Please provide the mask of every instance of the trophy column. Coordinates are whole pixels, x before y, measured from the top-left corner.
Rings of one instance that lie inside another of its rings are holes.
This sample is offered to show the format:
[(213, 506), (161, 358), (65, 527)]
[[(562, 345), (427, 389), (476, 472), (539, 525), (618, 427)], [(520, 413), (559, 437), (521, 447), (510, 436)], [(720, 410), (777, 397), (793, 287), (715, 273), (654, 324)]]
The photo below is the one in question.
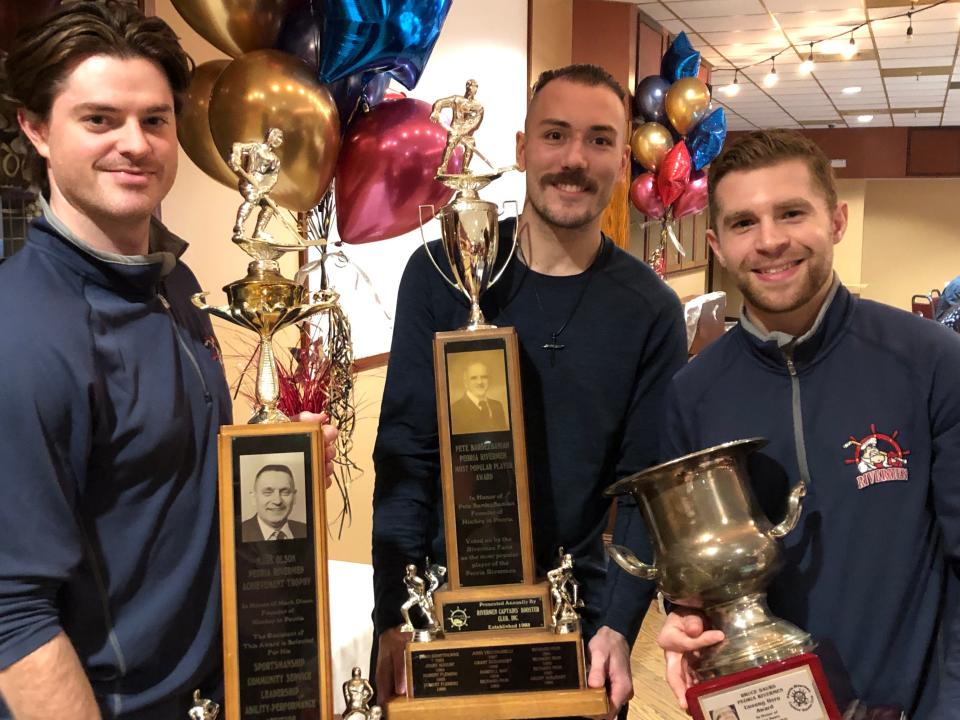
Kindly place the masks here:
[[(304, 244), (275, 243), (265, 229), (271, 219), (280, 217), (269, 193), (281, 171), (277, 150), (284, 140), (280, 129), (269, 128), (263, 142), (236, 143), (229, 163), (239, 177), (239, 188), (243, 196), (232, 239), (251, 258), (245, 277), (224, 287), (229, 303), (224, 306), (208, 306), (203, 292), (193, 296), (195, 306), (256, 333), (260, 348), (256, 387), (257, 408), (249, 424), (222, 426), (219, 436), (219, 500), (224, 664), (225, 720), (289, 718), (297, 720), (325, 720), (333, 718), (327, 567), (327, 543), (323, 476), (324, 458), (319, 426), (315, 423), (291, 423), (278, 407), (277, 375), (271, 342), (277, 332), (329, 307), (332, 299), (309, 294), (305, 287), (281, 276), (277, 260), (285, 252), (303, 250)], [(197, 696), (190, 717), (214, 720), (217, 715), (216, 705)], [(252, 237), (245, 234), (244, 224), (255, 209), (259, 211)]]
[[(450, 108), (453, 113), (447, 151), (437, 178), (457, 191), (452, 201), (439, 211), (444, 252), (454, 279), (446, 278), (470, 302), (469, 325), (458, 331), (438, 333), (433, 341), (447, 568), (428, 564), (422, 580), (415, 566), (408, 566), (405, 581), (410, 597), (401, 610), (408, 619), (413, 605), (420, 605), (428, 627), (417, 630), (407, 623), (415, 639), (405, 647), (407, 694), (388, 703), (387, 714), (391, 720), (455, 718), (463, 720), (491, 720), (604, 715), (607, 711), (606, 690), (586, 688), (584, 652), (576, 609), (580, 604), (571, 558), (561, 553), (548, 581), (536, 582), (528, 487), (518, 345), (515, 329), (487, 325), (479, 306), (479, 296), (500, 277), (493, 272), (499, 244), (496, 204), (481, 200), (477, 192), (504, 172), (502, 168), (481, 176), (467, 172), (466, 165), (473, 154), (483, 159), (470, 136), (483, 114), (475, 98), (476, 82), (468, 81), (465, 95), (439, 100), (434, 109)], [(464, 172), (450, 175), (446, 166), (458, 144), (464, 147)], [(447, 571), (448, 585), (434, 594), (441, 571)]]

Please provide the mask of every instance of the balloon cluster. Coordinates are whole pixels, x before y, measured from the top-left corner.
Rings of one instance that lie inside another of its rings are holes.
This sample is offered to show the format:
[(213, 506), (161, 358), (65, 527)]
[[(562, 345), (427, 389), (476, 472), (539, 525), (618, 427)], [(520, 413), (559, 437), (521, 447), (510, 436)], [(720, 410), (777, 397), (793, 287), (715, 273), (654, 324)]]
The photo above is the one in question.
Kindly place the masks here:
[(346, 242), (368, 242), (398, 235), (418, 227), (420, 204), (445, 204), (452, 192), (432, 179), (446, 144), (446, 134), (430, 120), (431, 105), (386, 91), (392, 78), (410, 90), (418, 83), (453, 0), (172, 0), (176, 9), (195, 31), (233, 59), (208, 61), (196, 67), (178, 124), (178, 136), (187, 155), (209, 176), (235, 189), (238, 179), (225, 163), (234, 142), (261, 141), (270, 127), (282, 128), (285, 140), (278, 150), (283, 171), (271, 196), (280, 206), (304, 213), (316, 207), (335, 180), (339, 237)]
[(726, 135), (726, 120), (723, 108), (711, 109), (711, 92), (699, 78), (700, 53), (694, 50), (682, 31), (669, 47), (661, 62), (661, 74), (646, 77), (638, 83), (634, 98), (634, 113), (637, 125), (631, 139), (633, 159), (646, 170), (633, 180), (630, 191), (631, 201), (638, 210), (661, 224), (661, 245), (655, 256), (661, 262), (668, 236), (680, 255), (684, 252), (673, 230), (672, 221), (704, 210), (707, 205), (707, 179), (703, 168), (719, 154)]

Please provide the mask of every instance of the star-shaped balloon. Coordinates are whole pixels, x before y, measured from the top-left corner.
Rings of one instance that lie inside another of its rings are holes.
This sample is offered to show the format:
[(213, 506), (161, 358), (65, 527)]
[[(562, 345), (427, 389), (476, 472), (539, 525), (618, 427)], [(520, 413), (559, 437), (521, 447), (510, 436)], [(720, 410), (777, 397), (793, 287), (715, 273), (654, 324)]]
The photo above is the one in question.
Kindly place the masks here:
[(661, 63), (661, 76), (671, 82), (687, 77), (697, 77), (700, 64), (700, 53), (694, 50), (684, 32), (681, 31), (671, 44), (664, 56)]
[(453, 0), (324, 0), (324, 26), (319, 74), (321, 82), (329, 83), (361, 71), (377, 71), (387, 73), (410, 90), (415, 87), (437, 40), (443, 23)]
[(712, 161), (719, 153), (723, 145), (726, 136), (727, 124), (723, 108), (717, 108), (700, 122), (688, 137), (687, 142), (694, 170), (700, 170)]

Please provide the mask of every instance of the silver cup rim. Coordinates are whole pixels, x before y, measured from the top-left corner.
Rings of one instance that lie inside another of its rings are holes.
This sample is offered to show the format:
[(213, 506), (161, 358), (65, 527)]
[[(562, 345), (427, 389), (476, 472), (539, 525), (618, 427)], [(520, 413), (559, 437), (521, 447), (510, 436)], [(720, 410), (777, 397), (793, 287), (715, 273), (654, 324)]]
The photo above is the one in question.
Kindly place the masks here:
[(748, 438), (730, 441), (697, 451), (649, 468), (629, 476), (622, 478), (605, 489), (603, 494), (608, 497), (612, 497), (631, 493), (637, 485), (654, 481), (671, 474), (680, 473), (693, 469), (698, 465), (704, 456), (731, 449), (742, 449), (745, 455), (764, 447), (768, 442), (767, 438), (759, 437)]

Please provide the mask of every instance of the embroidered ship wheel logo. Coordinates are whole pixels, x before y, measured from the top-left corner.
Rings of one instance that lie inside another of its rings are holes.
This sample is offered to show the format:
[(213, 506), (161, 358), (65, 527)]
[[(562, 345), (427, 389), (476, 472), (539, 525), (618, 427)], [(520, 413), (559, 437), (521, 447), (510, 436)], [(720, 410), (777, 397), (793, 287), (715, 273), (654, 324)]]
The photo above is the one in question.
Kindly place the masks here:
[(805, 711), (814, 706), (814, 694), (808, 686), (798, 684), (791, 687), (787, 692), (788, 701), (791, 707), (798, 711)]
[(899, 434), (898, 430), (889, 435), (877, 432), (875, 424), (870, 424), (870, 434), (862, 438), (857, 438), (851, 435), (843, 446), (844, 450), (850, 447), (854, 447), (854, 457), (844, 459), (845, 464), (849, 465), (856, 464), (860, 473), (881, 468), (902, 467), (907, 465), (906, 456), (910, 454), (910, 450), (904, 450), (896, 439)]
[(469, 617), (465, 610), (458, 607), (451, 610), (448, 620), (449, 625), (454, 629), (459, 631), (467, 627), (469, 619)]

